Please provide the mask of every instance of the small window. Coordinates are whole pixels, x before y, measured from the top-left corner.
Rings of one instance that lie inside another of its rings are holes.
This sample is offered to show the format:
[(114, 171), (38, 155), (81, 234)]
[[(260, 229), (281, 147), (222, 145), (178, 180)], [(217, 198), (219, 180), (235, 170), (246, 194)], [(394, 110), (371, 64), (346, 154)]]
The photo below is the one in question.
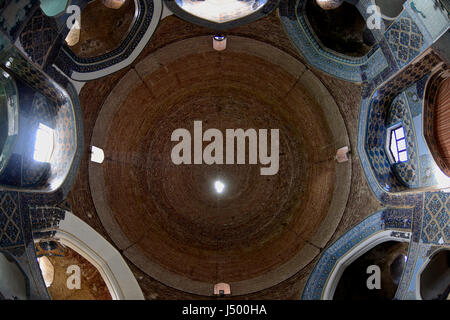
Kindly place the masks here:
[(45, 284), (47, 288), (50, 287), (54, 280), (54, 276), (55, 272), (53, 264), (51, 262), (48, 257), (44, 256), (37, 258), (39, 265)]
[(91, 161), (98, 163), (102, 163), (104, 160), (104, 153), (102, 149), (94, 146), (91, 146)]
[(49, 162), (54, 146), (54, 130), (44, 124), (40, 123), (38, 129), (36, 133), (36, 137), (33, 157), (35, 161), (42, 162)]
[(230, 295), (231, 293), (231, 289), (229, 284), (225, 283), (217, 283), (219, 284), (215, 284), (214, 289), (214, 294), (217, 295), (222, 296), (226, 295)]
[(396, 163), (408, 161), (407, 144), (404, 130), (405, 129), (401, 126), (394, 129), (392, 129), (390, 139), (390, 151)]

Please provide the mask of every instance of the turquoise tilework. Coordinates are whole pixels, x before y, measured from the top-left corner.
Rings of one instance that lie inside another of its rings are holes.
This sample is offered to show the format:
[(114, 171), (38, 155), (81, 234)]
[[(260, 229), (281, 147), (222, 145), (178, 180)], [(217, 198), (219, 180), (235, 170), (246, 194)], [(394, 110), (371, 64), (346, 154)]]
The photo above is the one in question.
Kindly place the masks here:
[(412, 210), (408, 209), (389, 209), (376, 212), (351, 229), (331, 245), (323, 252), (315, 266), (309, 278), (302, 295), (302, 299), (307, 300), (317, 300), (321, 299), (327, 281), (339, 259), (359, 244), (371, 236), (383, 230), (392, 230), (394, 236), (402, 237), (402, 232), (409, 232), (412, 227), (411, 221), (412, 219)]
[(430, 0), (408, 0), (405, 4), (406, 10), (409, 14), (414, 20), (417, 24), (426, 38), (427, 43), (431, 43), (437, 40), (443, 33), (447, 31), (450, 25), (449, 17), (447, 12), (435, 4)]
[(403, 181), (403, 184), (411, 188), (415, 188), (419, 187), (420, 177), (419, 160), (416, 143), (416, 137), (414, 125), (409, 109), (405, 93), (401, 93), (393, 102), (388, 113), (387, 123), (389, 127), (401, 123), (404, 129), (406, 137), (408, 154), (408, 161), (406, 162), (398, 163), (393, 165), (393, 170), (399, 180)]
[(404, 67), (406, 65), (416, 57), (425, 49), (430, 45), (426, 43), (423, 35), (417, 25), (407, 12), (403, 11), (398, 18), (388, 29), (384, 34), (389, 45), (400, 68)]
[[(391, 164), (386, 154), (386, 141), (387, 135), (386, 124), (389, 108), (396, 97), (400, 95), (405, 89), (415, 85), (422, 86), (424, 78), (430, 73), (432, 69), (441, 59), (432, 52), (414, 65), (409, 65), (395, 77), (386, 82), (375, 91), (370, 98), (362, 100), (360, 112), (358, 142), (358, 149), (361, 162), (370, 186), (379, 199), (383, 198), (386, 200), (391, 197), (390, 193), (406, 191), (408, 187), (393, 171)], [(414, 179), (413, 181), (414, 185), (421, 182)], [(411, 122), (411, 118), (408, 114), (408, 122)], [(414, 148), (417, 154), (417, 144)], [(415, 124), (411, 123), (411, 129)]]
[(307, 22), (302, 9), (306, 0), (296, 0), (295, 7), (287, 1), (280, 4), (280, 16), (285, 30), (299, 51), (311, 65), (323, 71), (339, 78), (354, 82), (361, 82), (372, 79), (379, 75), (382, 71), (388, 67), (388, 63), (381, 49), (376, 47), (366, 56), (358, 58), (347, 57), (343, 55), (337, 55), (322, 47), (316, 39)]
[(450, 194), (441, 192), (431, 193), (425, 193), (425, 199), (423, 220), (422, 235), (421, 239), (424, 243), (443, 244), (450, 244)]

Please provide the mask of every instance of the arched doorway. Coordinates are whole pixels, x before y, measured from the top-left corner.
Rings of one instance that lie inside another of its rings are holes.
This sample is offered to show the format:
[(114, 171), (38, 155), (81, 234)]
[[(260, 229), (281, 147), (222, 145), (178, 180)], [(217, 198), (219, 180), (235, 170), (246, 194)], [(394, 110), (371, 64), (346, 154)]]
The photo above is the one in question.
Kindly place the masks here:
[(27, 280), (24, 274), (16, 262), (8, 255), (4, 253), (0, 252), (0, 299), (17, 300), (23, 300), (27, 299)]
[(318, 40), (327, 48), (342, 55), (353, 57), (362, 57), (368, 54), (375, 43), (375, 40), (371, 34), (370, 30), (366, 30), (366, 24), (365, 20), (357, 8), (351, 4), (345, 1), (339, 8), (332, 10), (324, 10), (317, 4), (315, 0), (307, 0), (304, 9), (307, 19)]
[[(337, 285), (333, 298), (333, 300), (393, 300), (404, 269), (406, 264), (407, 258), (408, 243), (395, 241), (388, 241), (379, 244), (362, 255), (346, 267)], [(379, 281), (375, 281), (368, 280), (369, 276), (377, 277), (378, 268), (375, 272), (375, 270), (378, 266), (379, 270)], [(370, 287), (367, 282), (375, 284), (375, 287)]]
[(450, 300), (450, 250), (441, 250), (431, 256), (429, 263), (425, 267), (420, 275), (420, 293), (423, 300)]

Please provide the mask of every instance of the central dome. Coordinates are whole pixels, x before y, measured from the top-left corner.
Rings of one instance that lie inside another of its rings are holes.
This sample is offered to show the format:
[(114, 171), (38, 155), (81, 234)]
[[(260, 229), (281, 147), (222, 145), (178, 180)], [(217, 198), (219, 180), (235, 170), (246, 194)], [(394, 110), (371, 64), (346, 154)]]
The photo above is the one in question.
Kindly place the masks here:
[[(185, 291), (211, 296), (214, 283), (230, 283), (233, 294), (257, 291), (276, 284), (303, 268), (319, 253), (319, 247), (330, 238), (344, 208), (335, 207), (336, 181), (337, 164), (334, 160), (336, 139), (324, 112), (305, 81), (305, 68), (300, 62), (271, 46), (243, 38), (231, 38), (229, 49), (220, 53), (212, 50), (209, 37), (200, 37), (169, 45), (149, 55), (119, 81), (103, 106), (95, 126), (91, 144), (105, 149), (105, 161), (102, 165), (91, 163), (89, 168), (91, 190), (96, 208), (109, 235), (129, 259), (150, 276), (166, 284)], [(279, 171), (271, 177), (260, 173), (261, 164), (248, 164), (248, 144), (246, 164), (221, 165), (193, 164), (173, 164), (170, 151), (178, 143), (170, 141), (173, 130), (184, 128), (194, 134), (194, 121), (202, 121), (203, 132), (211, 128), (219, 129), (225, 136), (226, 129), (279, 129)]]

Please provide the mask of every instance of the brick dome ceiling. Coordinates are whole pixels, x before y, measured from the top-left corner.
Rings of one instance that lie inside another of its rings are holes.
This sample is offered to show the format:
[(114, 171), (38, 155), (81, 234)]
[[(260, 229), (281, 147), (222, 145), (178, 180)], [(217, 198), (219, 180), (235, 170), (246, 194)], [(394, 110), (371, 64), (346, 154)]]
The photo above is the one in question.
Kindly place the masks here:
[[(95, 205), (105, 228), (115, 243), (131, 261), (149, 275), (168, 285), (188, 292), (210, 295), (214, 284), (220, 282), (231, 283), (234, 294), (252, 292), (274, 285), (298, 271), (320, 253), (314, 243), (326, 242), (337, 224), (340, 215), (329, 218), (336, 184), (335, 139), (322, 109), (311, 91), (302, 85), (305, 68), (301, 63), (267, 44), (249, 45), (250, 39), (238, 38), (230, 40), (230, 48), (220, 53), (212, 50), (209, 36), (186, 40), (191, 43), (169, 45), (151, 54), (121, 79), (104, 104), (95, 125), (92, 144), (104, 149), (106, 157), (102, 165), (91, 163), (89, 170), (91, 190)], [(278, 174), (270, 176), (260, 175), (260, 165), (175, 165), (171, 160), (171, 150), (176, 143), (171, 141), (171, 133), (178, 128), (185, 128), (192, 132), (195, 119), (203, 121), (203, 129), (216, 128), (225, 133), (225, 129), (280, 129), (280, 164)], [(213, 187), (217, 179), (224, 183), (225, 191), (219, 195)], [(247, 48), (256, 48), (257, 52), (247, 52)]]

